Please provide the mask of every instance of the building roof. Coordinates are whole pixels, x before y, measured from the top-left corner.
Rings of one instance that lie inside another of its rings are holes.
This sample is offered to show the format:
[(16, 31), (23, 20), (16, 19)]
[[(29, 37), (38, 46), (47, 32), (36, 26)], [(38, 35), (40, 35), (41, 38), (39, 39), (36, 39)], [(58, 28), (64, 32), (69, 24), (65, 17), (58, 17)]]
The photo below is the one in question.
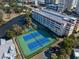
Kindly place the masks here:
[(74, 53), (76, 57), (79, 57), (79, 49), (74, 49)]
[(12, 41), (13, 40), (10, 40), (8, 41), (4, 44), (0, 45), (0, 59), (2, 59), (2, 58), (4, 54), (4, 53), (8, 51), (9, 47), (12, 47), (10, 46), (14, 47), (14, 45)]
[(61, 19), (63, 18), (56, 16), (58, 15), (52, 14), (51, 14), (42, 10), (33, 10), (33, 11), (42, 15), (48, 18), (57, 22), (61, 24), (66, 24), (67, 22), (63, 20)]
[(66, 24), (67, 22), (74, 23), (75, 19), (77, 22), (77, 18), (65, 15), (62, 14), (58, 12), (51, 10), (48, 9), (47, 11), (45, 8), (41, 10), (37, 9), (39, 10), (36, 10), (34, 11), (42, 15), (54, 20), (55, 21), (59, 23), (61, 23)]
[(6, 40), (4, 39), (0, 39), (0, 45), (7, 43), (6, 42)]
[(45, 11), (55, 15), (59, 17), (64, 19), (65, 18), (69, 18), (64, 21), (72, 20), (76, 20), (78, 18), (66, 15), (63, 14), (49, 9), (48, 10), (44, 9), (42, 10)]

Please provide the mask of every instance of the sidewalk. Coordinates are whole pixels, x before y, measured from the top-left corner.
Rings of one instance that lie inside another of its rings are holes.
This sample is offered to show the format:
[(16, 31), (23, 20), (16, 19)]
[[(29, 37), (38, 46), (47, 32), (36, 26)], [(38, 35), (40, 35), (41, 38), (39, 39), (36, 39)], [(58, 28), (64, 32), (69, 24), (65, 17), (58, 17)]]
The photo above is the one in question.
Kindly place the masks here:
[[(18, 45), (16, 41), (16, 38), (15, 37), (12, 39), (14, 44), (16, 48), (17, 54), (19, 58), (20, 59), (22, 59), (21, 53), (19, 49)], [(17, 57), (16, 59), (18, 59)]]

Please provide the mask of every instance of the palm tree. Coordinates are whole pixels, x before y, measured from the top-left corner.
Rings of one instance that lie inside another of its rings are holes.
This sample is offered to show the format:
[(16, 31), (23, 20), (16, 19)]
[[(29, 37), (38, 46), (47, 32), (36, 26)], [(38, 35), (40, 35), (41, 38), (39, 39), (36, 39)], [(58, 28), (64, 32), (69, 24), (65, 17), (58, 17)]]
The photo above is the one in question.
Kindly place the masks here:
[(0, 11), (0, 22), (4, 21), (3, 20), (2, 17), (3, 19), (3, 14), (1, 10)]
[(65, 49), (61, 49), (60, 52), (61, 55), (66, 55), (66, 53)]
[(9, 2), (9, 4), (14, 11), (16, 13), (20, 13), (22, 10), (22, 6), (18, 6), (18, 4), (17, 0), (13, 0)]
[(27, 7), (26, 6), (25, 17), (27, 22), (28, 20), (28, 26), (31, 26), (32, 22), (31, 21), (32, 18), (31, 17), (32, 9), (31, 9)]
[(11, 10), (11, 5), (10, 7), (9, 3), (8, 3), (4, 5), (4, 10), (7, 15), (7, 18), (10, 18)]
[(5, 2), (0, 2), (0, 9), (3, 9), (4, 3)]
[(7, 31), (6, 29), (6, 34), (7, 32), (6, 36), (9, 38), (15, 37), (15, 32), (11, 31), (13, 30), (8, 29)]
[(54, 53), (52, 53), (51, 58), (53, 59), (57, 59), (58, 58), (56, 54)]
[(65, 47), (67, 48), (65, 48), (67, 55), (69, 55), (70, 56), (72, 52), (72, 48)]
[(4, 25), (3, 14), (3, 13), (0, 9), (0, 27), (3, 23)]
[(15, 24), (12, 26), (14, 33), (15, 31), (16, 35), (20, 35), (22, 33), (22, 29), (19, 25)]
[(58, 59), (65, 59), (64, 55), (60, 55)]
[(70, 56), (66, 54), (65, 57), (65, 59), (70, 59)]

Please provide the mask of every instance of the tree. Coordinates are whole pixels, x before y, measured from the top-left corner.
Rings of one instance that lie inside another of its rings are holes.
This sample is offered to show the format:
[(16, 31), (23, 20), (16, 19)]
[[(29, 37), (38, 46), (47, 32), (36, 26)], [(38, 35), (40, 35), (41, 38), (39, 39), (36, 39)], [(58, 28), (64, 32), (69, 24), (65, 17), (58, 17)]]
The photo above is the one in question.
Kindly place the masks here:
[(70, 56), (66, 54), (65, 57), (65, 59), (70, 59)]
[(11, 0), (9, 3), (10, 6), (13, 7), (17, 6), (17, 4), (16, 0)]
[(61, 49), (60, 52), (61, 55), (66, 55), (66, 53), (65, 49)]
[(27, 7), (23, 8), (26, 10), (25, 13), (26, 17), (28, 17), (29, 19), (29, 17), (32, 13), (32, 9)]
[(5, 8), (2, 10), (6, 11), (4, 12), (10, 14), (11, 12), (11, 5), (10, 7), (9, 3), (6, 3), (3, 7)]
[(65, 55), (61, 54), (58, 58), (59, 59), (70, 59), (70, 56), (66, 54)]
[(0, 9), (1, 9), (5, 8), (3, 7), (5, 3), (4, 2), (0, 2)]
[(66, 47), (65, 49), (66, 53), (70, 56), (72, 52), (72, 48)]
[(51, 58), (53, 59), (57, 59), (57, 55), (54, 53), (52, 53)]
[(18, 35), (22, 33), (22, 29), (19, 25), (15, 24), (12, 26), (12, 27), (14, 31), (14, 33), (15, 31), (17, 35)]
[(60, 55), (58, 59), (65, 59), (64, 55)]
[(64, 47), (71, 47), (69, 48), (73, 47), (74, 43), (74, 39), (76, 39), (72, 36), (68, 37), (66, 37), (64, 41)]
[(9, 3), (9, 4), (14, 11), (15, 13), (19, 13), (22, 12), (23, 7), (18, 5), (17, 1), (15, 0), (11, 0)]
[(4, 5), (4, 9), (3, 9), (6, 14), (7, 14), (7, 18), (9, 19), (10, 18), (11, 10), (11, 5), (10, 7), (9, 3), (7, 3)]
[(32, 17), (31, 19), (32, 9), (31, 8), (25, 7), (25, 13), (24, 17), (25, 15), (25, 21), (29, 24), (26, 24), (28, 28), (30, 25), (31, 27), (32, 21), (31, 22)]
[(0, 11), (0, 22), (3, 21), (2, 17), (3, 19), (3, 14), (1, 10)]
[(3, 15), (3, 13), (1, 9), (0, 11), (0, 26), (4, 24)]
[(72, 36), (68, 37), (66, 37), (63, 44), (63, 48), (65, 51), (65, 53), (69, 55), (70, 57), (74, 43), (74, 37)]
[(79, 36), (77, 38), (79, 41)]
[(70, 56), (74, 45), (75, 39), (74, 35), (70, 35), (72, 36), (66, 37), (65, 38), (62, 44), (60, 45), (61, 49), (59, 55), (59, 57), (57, 58), (62, 59), (70, 59)]
[(11, 38), (15, 36), (15, 32), (12, 31), (8, 29), (7, 31), (6, 29), (6, 34), (7, 32), (6, 36), (9, 38)]
[(23, 9), (22, 10), (22, 6), (18, 6), (18, 5), (14, 7), (14, 9), (15, 13), (19, 13), (20, 14), (21, 13)]

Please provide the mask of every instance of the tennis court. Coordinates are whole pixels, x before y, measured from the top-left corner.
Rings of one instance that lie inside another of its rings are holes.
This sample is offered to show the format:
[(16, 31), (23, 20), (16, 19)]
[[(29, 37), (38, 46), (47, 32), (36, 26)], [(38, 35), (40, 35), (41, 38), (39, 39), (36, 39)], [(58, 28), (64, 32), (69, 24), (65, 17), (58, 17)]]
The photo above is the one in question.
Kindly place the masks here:
[(17, 39), (20, 45), (20, 47), (25, 57), (28, 58), (33, 56), (40, 52), (46, 47), (47, 47), (51, 44), (52, 44), (56, 41), (55, 37), (51, 37), (46, 31), (42, 30), (31, 30), (33, 29), (29, 30), (28, 28), (28, 33), (25, 34), (17, 37)]

